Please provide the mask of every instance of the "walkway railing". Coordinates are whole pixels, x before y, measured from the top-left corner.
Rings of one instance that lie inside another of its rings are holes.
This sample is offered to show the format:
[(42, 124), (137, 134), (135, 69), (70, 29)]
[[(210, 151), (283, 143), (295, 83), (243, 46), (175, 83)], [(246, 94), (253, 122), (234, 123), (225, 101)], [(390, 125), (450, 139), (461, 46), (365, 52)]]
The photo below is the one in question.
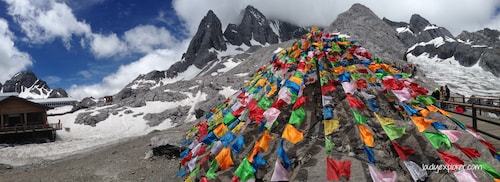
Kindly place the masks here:
[[(465, 116), (472, 118), (472, 128), (481, 133), (491, 137), (495, 139), (500, 140), (500, 136), (498, 136), (498, 133), (493, 134), (485, 131), (484, 129), (479, 129), (478, 126), (478, 121), (485, 122), (489, 124), (493, 125), (496, 127), (500, 127), (500, 122), (499, 122), (493, 118), (481, 117), (480, 118), (477, 114), (479, 110), (480, 116), (482, 111), (495, 113), (500, 113), (500, 107), (499, 107), (480, 105), (481, 102), (478, 102), (478, 104), (468, 103), (465, 102), (465, 99), (463, 99), (462, 102), (444, 101), (438, 101), (441, 102), (441, 106), (443, 106), (443, 104), (447, 105), (447, 108), (452, 108), (448, 106), (453, 105), (456, 107), (452, 107), (455, 108), (458, 106), (462, 107), (465, 110), (470, 110), (472, 114), (468, 114), (468, 112), (459, 113), (451, 109), (447, 109), (447, 112), (448, 111)], [(484, 100), (486, 99), (484, 98), (480, 98)], [(500, 99), (496, 99), (499, 100), (500, 102)], [(473, 97), (476, 98), (478, 97)]]
[(33, 132), (37, 131), (56, 130), (61, 130), (62, 128), (62, 124), (60, 123), (55, 123), (51, 124), (43, 124), (35, 125), (21, 126), (23, 125), (11, 127), (6, 127), (0, 128), (0, 134), (5, 133), (16, 133)]

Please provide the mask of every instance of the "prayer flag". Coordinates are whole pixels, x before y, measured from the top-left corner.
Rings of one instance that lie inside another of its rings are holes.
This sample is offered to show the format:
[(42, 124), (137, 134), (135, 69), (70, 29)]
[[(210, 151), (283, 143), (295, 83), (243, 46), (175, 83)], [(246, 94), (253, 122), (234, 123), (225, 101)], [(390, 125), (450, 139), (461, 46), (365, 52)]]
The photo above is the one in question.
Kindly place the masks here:
[(274, 137), (274, 136), (270, 134), (268, 130), (264, 130), (258, 143), (259, 143), (259, 146), (267, 152), (268, 148), (269, 141), (275, 138)]
[(327, 157), (331, 156), (331, 152), (333, 149), (335, 145), (330, 139), (327, 138), (329, 137), (325, 137), (325, 145)]
[(289, 181), (290, 179), (290, 175), (288, 171), (283, 167), (279, 161), (280, 160), (276, 160), (275, 163), (275, 167), (271, 177), (271, 181)]
[(364, 142), (365, 145), (372, 147), (374, 146), (374, 138), (372, 134), (364, 125), (358, 124), (358, 129), (359, 127), (361, 137)]
[(330, 134), (335, 131), (339, 128), (339, 125), (340, 119), (331, 119), (327, 120), (323, 120), (324, 124), (324, 132), (325, 136)]
[(449, 139), (451, 143), (454, 143), (459, 140), (459, 139), (462, 135), (463, 134), (459, 131), (455, 130), (438, 130), (442, 133), (446, 135)]
[(278, 148), (277, 155), (278, 157), (282, 159), (285, 168), (288, 169), (289, 166), (290, 168), (291, 162), (286, 153), (286, 152), (283, 147), (283, 141), (285, 140), (281, 139), (280, 140), (280, 144)]
[(382, 127), (386, 134), (389, 138), (390, 140), (394, 140), (401, 137), (401, 136), (405, 134), (405, 127), (400, 128), (395, 125), (389, 124), (391, 125), (382, 125)]
[(385, 125), (394, 124), (395, 122), (396, 121), (392, 118), (381, 118), (375, 111), (374, 114), (377, 119), (380, 123), (381, 125)]
[[(221, 138), (228, 130), (227, 126), (224, 124), (220, 124), (217, 128), (213, 130), (213, 133), (218, 137), (216, 138)], [(206, 144), (209, 145), (211, 144)]]
[(453, 173), (458, 182), (479, 182), (479, 180), (475, 174), (474, 174), (472, 170), (467, 169), (463, 169), (459, 171), (457, 171)]
[(302, 97), (298, 97), (292, 109), (293, 110), (295, 110), (303, 106), (303, 104), (304, 106), (307, 100), (307, 97), (305, 96), (300, 96)]
[(451, 146), (451, 143), (447, 136), (445, 134), (438, 132), (425, 132), (424, 130), (423, 134), (428, 138), (430, 142), (433, 146), (435, 149), (439, 149), (442, 144), (444, 143), (447, 149), (448, 147), (448, 150)]
[(473, 161), (474, 164), (481, 166), (482, 170), (488, 174), (488, 176), (492, 177), (493, 178), (500, 179), (500, 172), (496, 169), (491, 166), (487, 163), (482, 161)]
[(225, 147), (227, 148), (222, 149), (219, 153), (215, 158), (217, 161), (218, 165), (219, 165), (221, 170), (224, 170), (228, 168), (234, 164), (232, 159), (231, 156), (231, 151), (229, 147)]
[(365, 153), (367, 156), (369, 162), (373, 164), (375, 163), (375, 159), (374, 155), (375, 157), (373, 150), (369, 147), (368, 147), (365, 145), (363, 145), (364, 149), (365, 149)]
[(463, 153), (471, 159), (472, 159), (476, 157), (480, 157), (482, 155), (478, 152), (479, 151), (473, 148), (469, 148), (461, 147), (459, 144), (455, 143), (454, 145)]
[(348, 100), (351, 107), (354, 108), (352, 107), (357, 107), (361, 109), (365, 109), (364, 103), (363, 105), (358, 99), (357, 99), (351, 96), (353, 95), (350, 94), (346, 94)]
[(240, 135), (233, 144), (232, 146), (231, 144), (231, 149), (233, 153), (238, 154), (239, 154), (245, 143), (243, 135)]
[(415, 152), (412, 148), (408, 147), (402, 146), (395, 141), (392, 141), (393, 146), (395, 150), (398, 154), (401, 160), (405, 161), (406, 159), (415, 153)]
[(413, 179), (413, 181), (417, 181), (419, 180), (424, 182), (428, 175), (426, 171), (422, 169), (419, 165), (412, 161), (406, 160), (403, 161), (405, 165), (410, 173)]
[(351, 161), (338, 161), (331, 158), (327, 157), (327, 161), (326, 159), (327, 165), (327, 172), (326, 170), (327, 175), (327, 179), (328, 181), (335, 180), (339, 181), (342, 176), (343, 176), (347, 179), (345, 180), (349, 180), (350, 176), (351, 168)]
[(397, 177), (397, 173), (394, 171), (385, 170), (387, 171), (381, 171), (378, 169), (372, 164), (368, 164), (370, 175), (373, 181), (376, 182), (395, 182)]
[(286, 139), (292, 143), (295, 144), (303, 140), (303, 132), (298, 131), (293, 125), (288, 124), (287, 123), (281, 137)]
[[(452, 154), (444, 152), (442, 152), (438, 150), (439, 151), (437, 151), (439, 155), (444, 162), (446, 164), (452, 166), (459, 166), (464, 165), (464, 161), (458, 157)], [(456, 170), (454, 168), (450, 168), (452, 173), (454, 171)]]
[(210, 165), (210, 167), (208, 171), (206, 173), (206, 177), (210, 179), (216, 179), (217, 175), (216, 176), (215, 170), (217, 166), (217, 161), (215, 160), (213, 160)]
[(289, 121), (289, 124), (300, 125), (302, 123), (306, 116), (306, 112), (304, 108), (302, 107), (300, 108), (292, 111)]
[(368, 119), (365, 117), (359, 114), (353, 110), (352, 111), (352, 112), (355, 118), (357, 124), (366, 124), (366, 123)]
[(244, 158), (242, 162), (238, 167), (234, 173), (235, 175), (239, 177), (240, 181), (245, 182), (250, 179), (255, 178), (254, 174), (254, 170), (252, 166), (247, 159), (248, 158)]

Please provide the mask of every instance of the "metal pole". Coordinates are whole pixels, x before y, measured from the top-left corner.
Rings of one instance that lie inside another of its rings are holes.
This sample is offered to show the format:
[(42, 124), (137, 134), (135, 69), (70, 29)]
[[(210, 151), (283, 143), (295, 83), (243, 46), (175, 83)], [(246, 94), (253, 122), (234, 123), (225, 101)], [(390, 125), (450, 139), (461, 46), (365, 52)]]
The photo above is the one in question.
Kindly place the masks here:
[(476, 108), (474, 107), (474, 103), (472, 106), (472, 125), (474, 126), (472, 126), (476, 131), (477, 129), (477, 119)]
[[(481, 103), (481, 100), (482, 99), (478, 98), (478, 102), (480, 102), (477, 104), (482, 105)], [(479, 115), (482, 115), (482, 109), (479, 109)]]

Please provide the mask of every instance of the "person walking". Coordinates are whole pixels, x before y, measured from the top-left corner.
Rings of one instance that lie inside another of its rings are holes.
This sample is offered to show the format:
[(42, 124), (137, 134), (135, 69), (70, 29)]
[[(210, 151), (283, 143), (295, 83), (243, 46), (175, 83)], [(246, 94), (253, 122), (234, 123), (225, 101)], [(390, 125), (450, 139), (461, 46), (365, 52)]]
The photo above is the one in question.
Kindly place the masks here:
[(440, 92), (438, 88), (435, 88), (435, 89), (431, 96), (435, 98), (436, 100), (440, 100)]
[(444, 109), (446, 106), (444, 105), (446, 104), (442, 102), (445, 100), (445, 90), (443, 86), (441, 86), (440, 89), (440, 99), (438, 100), (440, 100), (439, 104), (440, 102), (440, 107)]

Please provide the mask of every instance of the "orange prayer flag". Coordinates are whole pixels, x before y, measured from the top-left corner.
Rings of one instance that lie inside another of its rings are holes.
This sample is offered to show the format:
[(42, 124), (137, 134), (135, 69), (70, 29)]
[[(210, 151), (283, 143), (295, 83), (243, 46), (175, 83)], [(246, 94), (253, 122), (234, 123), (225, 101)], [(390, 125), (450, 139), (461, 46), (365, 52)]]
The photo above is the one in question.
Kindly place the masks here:
[(278, 89), (276, 85), (272, 85), (271, 88), (272, 89), (268, 92), (267, 97), (270, 97), (274, 95)]
[(429, 110), (428, 110), (424, 108), (419, 107), (415, 105), (411, 105), (416, 109), (419, 110), (420, 114), (425, 117), (428, 117), (430, 114)]
[(225, 147), (227, 148), (222, 149), (219, 153), (215, 158), (216, 159), (219, 166), (221, 170), (224, 170), (228, 168), (234, 164), (233, 161), (231, 157), (231, 152), (230, 147)]
[(252, 151), (248, 157), (247, 156), (247, 160), (251, 163), (253, 163), (253, 159), (256, 154), (260, 151), (260, 146), (259, 141), (256, 141), (256, 142), (253, 149), (252, 150)]
[(345, 67), (341, 66), (338, 67), (334, 68), (333, 67), (333, 71), (338, 75), (339, 75), (343, 72), (345, 71)]
[(219, 138), (223, 136), (228, 130), (227, 126), (224, 124), (220, 124), (217, 128), (213, 130), (213, 133)]
[(373, 147), (374, 147), (374, 138), (371, 132), (364, 125), (358, 124), (358, 129), (359, 127), (361, 137), (364, 142), (366, 146)]
[(429, 111), (434, 112), (438, 112), (439, 110), (436, 106), (432, 105), (428, 105), (426, 106)]
[(426, 130), (432, 122), (434, 122), (437, 120), (429, 119), (425, 119), (424, 117), (418, 116), (411, 116), (411, 119), (417, 127), (420, 133)]
[(264, 130), (258, 143), (259, 143), (259, 146), (267, 152), (268, 148), (269, 141), (275, 138), (274, 137), (274, 136), (270, 134), (268, 130)]
[(290, 124), (286, 124), (286, 126), (283, 132), (281, 137), (286, 139), (294, 144), (295, 144), (303, 140), (303, 132), (298, 131), (294, 126)]
[(444, 110), (438, 108), (438, 111), (443, 115), (447, 117), (451, 117), (453, 116)]
[(376, 83), (377, 82), (377, 78), (375, 77), (371, 77), (370, 79), (369, 77), (369, 81), (372, 83)]
[(381, 68), (380, 64), (377, 64), (373, 63), (369, 65), (368, 68), (369, 69), (373, 72), (374, 72), (379, 69)]

